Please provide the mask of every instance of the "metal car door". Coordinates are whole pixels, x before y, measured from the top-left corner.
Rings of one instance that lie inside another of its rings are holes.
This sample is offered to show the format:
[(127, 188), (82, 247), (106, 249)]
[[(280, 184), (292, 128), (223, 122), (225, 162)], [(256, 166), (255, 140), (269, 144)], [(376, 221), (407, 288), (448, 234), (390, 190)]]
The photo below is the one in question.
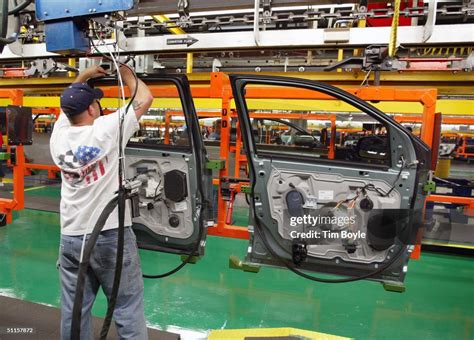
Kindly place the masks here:
[[(334, 283), (369, 279), (396, 285), (402, 285), (407, 269), (407, 263), (420, 227), (424, 200), (423, 185), (429, 173), (430, 150), (423, 142), (387, 115), (348, 92), (326, 84), (307, 80), (282, 77), (239, 75), (232, 75), (230, 78), (246, 151), (249, 162), (252, 191), (249, 220), (250, 242), (245, 262), (254, 265), (268, 265), (286, 268), (302, 276), (317, 281)], [(252, 135), (252, 118), (261, 115), (284, 117), (306, 129), (310, 126), (319, 126), (322, 135), (332, 136), (324, 142), (329, 151), (321, 153), (309, 146), (259, 144)], [(336, 130), (341, 125), (348, 131), (361, 130), (356, 132), (356, 140), (346, 144), (341, 140), (346, 132)], [(315, 277), (307, 272), (318, 272), (338, 275), (344, 278)], [(320, 125), (318, 119), (324, 120), (324, 124)]]
[(140, 130), (130, 140), (125, 151), (125, 171), (128, 179), (138, 179), (142, 184), (138, 191), (138, 202), (137, 206), (140, 216), (133, 218), (133, 226), (139, 248), (179, 254), (202, 255), (204, 251), (211, 193), (211, 173), (206, 168), (207, 158), (187, 76), (182, 75), (152, 75), (142, 79), (147, 85), (151, 86), (155, 101), (147, 114), (143, 115), (140, 121)]

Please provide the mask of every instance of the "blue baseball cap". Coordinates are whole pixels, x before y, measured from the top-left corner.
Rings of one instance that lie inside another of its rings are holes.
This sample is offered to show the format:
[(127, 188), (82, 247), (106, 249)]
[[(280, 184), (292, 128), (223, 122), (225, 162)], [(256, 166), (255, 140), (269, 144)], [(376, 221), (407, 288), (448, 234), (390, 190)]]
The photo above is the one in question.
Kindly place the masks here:
[(92, 104), (94, 100), (100, 100), (104, 95), (103, 91), (97, 88), (93, 88), (86, 83), (74, 83), (67, 87), (63, 92), (60, 98), (60, 104), (61, 108), (65, 114), (69, 117), (79, 114), (87, 110), (88, 107)]

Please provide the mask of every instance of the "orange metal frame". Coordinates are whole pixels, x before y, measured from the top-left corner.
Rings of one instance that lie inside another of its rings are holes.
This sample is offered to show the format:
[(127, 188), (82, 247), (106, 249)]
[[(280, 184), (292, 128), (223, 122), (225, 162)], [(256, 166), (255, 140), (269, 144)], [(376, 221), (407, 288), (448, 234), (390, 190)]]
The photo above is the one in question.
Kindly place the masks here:
[(431, 202), (438, 202), (458, 204), (464, 205), (466, 206), (464, 212), (467, 216), (474, 216), (474, 197), (451, 196), (445, 195), (432, 194), (427, 197), (426, 202), (430, 201)]
[[(434, 141), (435, 121), (435, 113), (437, 93), (437, 89), (403, 89), (392, 87), (366, 87), (362, 88), (345, 88), (345, 90), (366, 101), (385, 101), (418, 102), (423, 106), (421, 139), (431, 147)], [(211, 74), (210, 86), (196, 86), (191, 88), (192, 98), (216, 98), (222, 100), (220, 116), (221, 124), (220, 158), (225, 160), (225, 167), (219, 171), (219, 178), (229, 177), (229, 162), (231, 118), (236, 114), (230, 109), (233, 96), (228, 77), (223, 73), (218, 72)], [(273, 87), (252, 87), (247, 89), (246, 98), (304, 99), (333, 100), (333, 98), (318, 92), (311, 92), (302, 89), (285, 87), (281, 89)], [(218, 198), (218, 214), (216, 227), (209, 229), (208, 234), (227, 237), (248, 239), (249, 235), (246, 227), (236, 226), (226, 224), (226, 211), (227, 201), (223, 199), (219, 183)], [(151, 85), (150, 90), (155, 98), (163, 98), (178, 97), (177, 89), (173, 86), (164, 87)], [(102, 87), (105, 97), (117, 97), (119, 93), (118, 86)], [(328, 115), (332, 123), (331, 136), (335, 136), (336, 129), (335, 119)], [(241, 143), (237, 143), (235, 149), (236, 155), (240, 155), (241, 149)], [(417, 246), (412, 257), (419, 257), (421, 247)], [(171, 115), (166, 115), (165, 125), (169, 126), (171, 122)], [(333, 153), (335, 140), (332, 139), (330, 149)], [(241, 141), (240, 129), (237, 128), (237, 138)], [(23, 206), (23, 197), (17, 206)], [(39, 165), (29, 165), (28, 168), (34, 168)], [(234, 173), (239, 174), (237, 164)], [(169, 133), (167, 142), (165, 135), (165, 143), (169, 142)], [(21, 170), (25, 168), (23, 163)], [(283, 117), (288, 118), (289, 114)], [(212, 113), (212, 117), (217, 115)], [(271, 117), (276, 117), (273, 113)]]
[[(442, 123), (445, 124), (461, 124), (474, 125), (474, 118), (470, 117), (442, 117)], [(424, 123), (422, 117), (418, 116), (404, 116), (396, 115), (398, 116), (394, 116), (394, 118), (397, 122), (402, 123)]]
[(467, 144), (467, 139), (470, 138), (474, 138), (474, 137), (466, 136), (461, 136), (461, 145), (457, 148), (456, 152), (456, 156), (459, 158), (467, 159), (470, 158), (474, 158), (474, 153), (472, 153), (466, 152)]
[[(423, 106), (421, 138), (428, 146), (433, 147), (434, 139), (436, 107), (437, 93), (437, 89), (403, 89), (388, 87), (366, 87), (354, 89), (344, 89), (365, 101), (388, 101), (411, 102), (418, 102)], [(266, 88), (248, 88), (246, 98), (267, 98), (290, 99), (334, 99), (319, 92), (311, 93), (305, 90), (295, 89), (290, 89), (286, 87), (284, 89)], [(421, 250), (420, 244), (418, 241), (411, 258), (419, 258)], [(418, 235), (420, 241), (421, 241), (422, 234)]]
[[(463, 158), (465, 159), (470, 158), (474, 158), (474, 153), (466, 153), (467, 139), (470, 136), (464, 136), (458, 133), (442, 133), (442, 136), (450, 136), (462, 139), (461, 140), (461, 144), (456, 150), (455, 154), (455, 158)], [(474, 118), (470, 117), (442, 117), (442, 124), (459, 124), (474, 125)], [(422, 117), (416, 116), (395, 116), (394, 119), (400, 123), (404, 122), (411, 123), (424, 123)]]
[(31, 175), (31, 171), (29, 170), (44, 170), (48, 171), (48, 179), (55, 179), (57, 174), (60, 170), (57, 166), (53, 165), (42, 164), (30, 163), (25, 163), (25, 171), (24, 175), (27, 176)]
[[(430, 148), (434, 143), (435, 120), (437, 93), (437, 89), (403, 89), (392, 87), (365, 87), (363, 88), (345, 88), (345, 90), (366, 101), (384, 101), (417, 102), (423, 105), (421, 138)], [(219, 171), (219, 177), (229, 177), (229, 160), (231, 119), (232, 115), (231, 104), (233, 97), (228, 77), (223, 73), (212, 73), (209, 87), (192, 87), (191, 92), (193, 98), (222, 98), (221, 113), (221, 125), (220, 158), (225, 160), (226, 166)], [(302, 89), (285, 87), (280, 89), (273, 87), (253, 87), (247, 88), (246, 98), (306, 99), (330, 100), (334, 98), (318, 92), (311, 92)], [(218, 214), (216, 227), (209, 229), (208, 234), (236, 238), (248, 238), (248, 232), (246, 227), (235, 226), (226, 224), (226, 210), (227, 202), (223, 199), (219, 184), (218, 197)], [(179, 92), (173, 87), (156, 87), (150, 86), (151, 90), (155, 98), (177, 97)], [(119, 95), (117, 86), (102, 88), (106, 97), (114, 97)], [(417, 246), (412, 257), (419, 257), (421, 247)], [(236, 143), (236, 155), (240, 154), (240, 143)], [(164, 125), (169, 125), (172, 117), (168, 115)], [(236, 137), (241, 138), (238, 128)], [(335, 125), (331, 135), (335, 135)], [(236, 167), (234, 174), (238, 171)]]
[[(260, 113), (249, 113), (250, 118), (272, 119), (299, 119), (316, 120), (331, 121), (331, 135), (328, 150), (328, 159), (334, 159), (335, 155), (336, 121), (336, 114), (283, 114), (258, 112)], [(247, 157), (241, 153), (243, 145), (239, 123), (237, 120), (236, 131), (236, 141), (234, 147), (230, 147), (229, 152), (235, 153), (234, 177), (239, 178), (241, 166), (242, 163), (247, 163)], [(183, 116), (182, 112), (176, 111), (165, 111), (165, 119), (164, 128), (165, 130), (164, 143), (169, 145), (170, 137), (169, 128), (171, 124), (171, 116)], [(220, 112), (201, 112), (197, 112), (198, 117), (221, 118)], [(237, 114), (233, 109), (231, 112), (231, 118), (237, 118)], [(268, 140), (266, 144), (270, 144)], [(237, 190), (236, 192), (241, 192)]]
[[(50, 108), (34, 108), (32, 109), (32, 113), (35, 115), (55, 115), (56, 117), (57, 118), (60, 112), (60, 109), (56, 107), (52, 107)], [(39, 128), (39, 124), (40, 124), (38, 120), (36, 120), (34, 126), (35, 132)], [(51, 124), (51, 120), (42, 123), (46, 126)]]
[[(24, 209), (24, 173), (25, 167), (24, 146), (15, 146), (15, 156), (16, 160), (13, 166), (13, 199), (0, 198), (0, 212), (6, 215), (7, 224), (12, 222), (12, 212), (15, 210), (20, 210)], [(11, 100), (13, 105), (21, 106), (23, 103), (23, 91), (16, 89), (0, 89), (0, 98), (6, 98)], [(11, 147), (7, 145), (7, 152), (11, 152)]]
[(29, 77), (25, 75), (25, 71), (28, 69), (23, 67), (18, 67), (16, 68), (0, 68), (0, 69), (3, 73), (2, 78), (24, 78)]

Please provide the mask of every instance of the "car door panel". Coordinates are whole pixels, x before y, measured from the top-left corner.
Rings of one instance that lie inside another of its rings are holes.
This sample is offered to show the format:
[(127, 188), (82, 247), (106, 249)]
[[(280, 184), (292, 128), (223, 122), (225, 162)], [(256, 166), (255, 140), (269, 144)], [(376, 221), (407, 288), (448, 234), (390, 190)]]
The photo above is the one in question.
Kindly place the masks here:
[[(179, 109), (182, 113), (179, 124), (184, 124), (185, 128), (171, 139), (163, 129), (155, 127), (155, 121), (164, 121), (163, 112), (157, 112), (155, 116), (149, 112), (143, 116), (138, 136), (132, 137), (125, 150), (125, 173), (127, 179), (139, 180), (141, 184), (138, 190), (138, 204), (139, 216), (133, 219), (133, 228), (136, 234), (138, 246), (141, 248), (179, 254), (200, 255), (204, 254), (207, 224), (211, 209), (209, 202), (211, 197), (211, 172), (206, 169), (207, 155), (204, 147), (188, 81), (185, 75), (152, 75), (142, 79), (145, 83), (163, 87), (166, 93), (179, 99)], [(102, 80), (98, 85), (110, 84), (110, 80)], [(148, 119), (153, 123), (150, 131), (147, 130)], [(153, 132), (153, 136), (145, 135), (149, 132)]]
[[(230, 76), (250, 168), (250, 177), (253, 188), (249, 222), (252, 231), (249, 249), (246, 260), (254, 264), (264, 264), (316, 272), (322, 272), (354, 277), (365, 276), (369, 279), (385, 282), (403, 282), (409, 257), (421, 220), (421, 210), (423, 206), (422, 184), (428, 173), (429, 149), (389, 117), (373, 107), (344, 91), (325, 84), (293, 78), (249, 76)], [(387, 164), (363, 164), (346, 161), (306, 157), (298, 154), (290, 156), (262, 151), (253, 139), (246, 97), (247, 85), (294, 87), (311, 91), (319, 91), (351, 105), (387, 126), (390, 152)], [(291, 223), (291, 219), (303, 214), (314, 217), (347, 218), (352, 214), (357, 223), (347, 224), (338, 229), (329, 223)], [(325, 237), (302, 238), (301, 233), (311, 234), (335, 232), (339, 235), (334, 241)], [(341, 236), (343, 231), (365, 233), (366, 237), (355, 241)], [(356, 197), (350, 210), (338, 203)]]
[[(128, 177), (138, 176), (145, 183), (139, 194), (141, 206), (140, 216), (133, 219), (133, 226), (140, 247), (149, 249), (162, 250), (168, 245), (172, 245), (178, 250), (184, 250), (197, 242), (198, 230), (193, 221), (193, 197), (189, 193), (198, 191), (197, 181), (190, 173), (194, 167), (192, 153), (173, 152), (169, 151), (165, 153), (153, 150), (141, 149), (134, 147), (129, 147), (126, 151), (126, 160)], [(165, 191), (170, 187), (177, 188), (178, 193), (172, 196), (179, 196), (175, 198), (166, 197)], [(166, 175), (175, 172), (182, 176), (173, 176), (168, 180)]]

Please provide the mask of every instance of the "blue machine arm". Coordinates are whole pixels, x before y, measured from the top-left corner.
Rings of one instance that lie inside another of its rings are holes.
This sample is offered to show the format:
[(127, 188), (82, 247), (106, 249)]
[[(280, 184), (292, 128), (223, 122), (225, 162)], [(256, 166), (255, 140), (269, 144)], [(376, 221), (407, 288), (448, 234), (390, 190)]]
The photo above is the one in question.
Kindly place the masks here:
[(89, 44), (87, 36), (87, 20), (92, 17), (98, 16), (117, 11), (125, 11), (134, 8), (134, 0), (82, 0), (78, 1), (64, 0), (36, 0), (36, 16), (39, 21), (44, 21), (45, 25), (46, 43), (46, 47), (47, 51), (61, 54), (72, 55), (79, 55), (87, 52), (89, 48)]

